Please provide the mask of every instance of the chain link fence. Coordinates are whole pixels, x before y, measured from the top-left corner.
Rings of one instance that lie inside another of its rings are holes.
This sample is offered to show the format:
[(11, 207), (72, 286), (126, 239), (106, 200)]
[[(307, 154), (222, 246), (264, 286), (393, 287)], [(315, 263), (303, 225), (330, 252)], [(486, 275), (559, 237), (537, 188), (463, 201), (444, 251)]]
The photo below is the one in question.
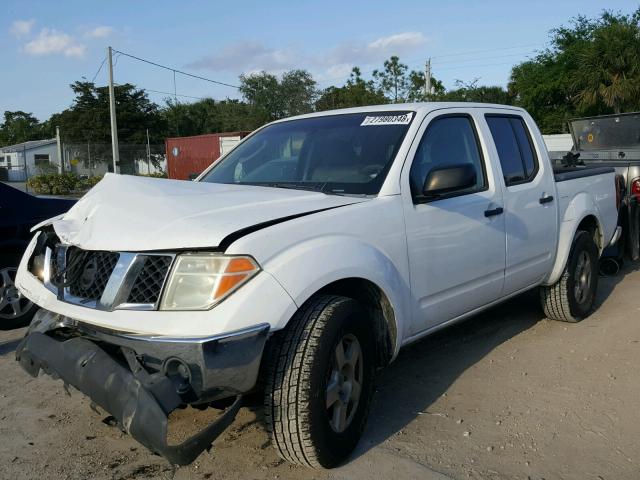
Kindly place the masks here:
[[(87, 143), (85, 144), (63, 144), (64, 171), (76, 174), (83, 177), (101, 176), (108, 172), (113, 172), (112, 144), (103, 144)], [(166, 163), (165, 146), (161, 144), (150, 145), (140, 144), (119, 144), (119, 164), (117, 165), (119, 173), (134, 175), (143, 175), (162, 174), (166, 173)]]

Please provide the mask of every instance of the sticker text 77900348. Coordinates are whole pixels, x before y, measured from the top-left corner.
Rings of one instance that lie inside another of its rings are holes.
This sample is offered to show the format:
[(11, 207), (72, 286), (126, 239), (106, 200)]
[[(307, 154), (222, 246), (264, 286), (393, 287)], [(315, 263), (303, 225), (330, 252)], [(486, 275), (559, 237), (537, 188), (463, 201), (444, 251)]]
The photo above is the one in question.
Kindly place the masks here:
[(401, 125), (410, 123), (414, 112), (409, 112), (407, 113), (391, 115), (386, 115), (366, 116), (362, 122), (361, 126), (391, 125)]

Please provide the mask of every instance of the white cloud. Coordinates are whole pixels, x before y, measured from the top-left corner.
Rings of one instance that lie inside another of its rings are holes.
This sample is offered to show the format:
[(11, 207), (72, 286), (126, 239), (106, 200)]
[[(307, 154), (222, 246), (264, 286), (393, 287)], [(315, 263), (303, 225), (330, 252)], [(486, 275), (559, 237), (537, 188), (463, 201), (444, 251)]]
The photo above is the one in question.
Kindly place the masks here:
[(66, 33), (47, 28), (43, 28), (35, 38), (24, 45), (24, 50), (27, 54), (37, 56), (41, 55), (62, 54), (68, 57), (82, 57), (87, 49), (84, 45), (77, 43), (75, 39)]
[(10, 28), (10, 32), (17, 37), (22, 37), (30, 34), (35, 22), (34, 18), (29, 20), (17, 20), (13, 22)]
[(367, 45), (368, 49), (388, 52), (395, 50), (405, 51), (419, 47), (425, 44), (427, 40), (423, 34), (419, 32), (405, 32), (401, 33), (379, 38)]
[(85, 32), (85, 37), (94, 38), (103, 38), (107, 37), (113, 33), (113, 27), (109, 26), (98, 26)]
[(400, 32), (391, 35), (377, 38), (370, 41), (355, 41), (345, 42), (315, 55), (305, 55), (296, 49), (292, 48), (278, 49), (267, 46), (262, 43), (249, 41), (232, 44), (225, 47), (218, 53), (208, 55), (187, 64), (187, 68), (230, 72), (236, 74), (244, 73), (248, 74), (264, 70), (273, 73), (280, 73), (291, 68), (308, 68), (318, 81), (333, 79), (347, 78), (354, 66), (367, 66), (375, 64), (381, 66), (383, 61), (393, 55), (399, 55), (402, 61), (403, 55), (419, 49), (427, 43), (427, 39), (421, 32)]
[(263, 71), (281, 71), (295, 66), (296, 57), (293, 51), (288, 49), (276, 49), (267, 47), (258, 42), (247, 41), (226, 46), (219, 53), (205, 56), (188, 64), (187, 68), (229, 71), (235, 73)]
[(359, 65), (364, 65), (382, 61), (392, 55), (396, 55), (401, 56), (424, 45), (427, 41), (426, 37), (420, 32), (404, 32), (378, 38), (368, 43), (358, 42), (351, 42), (342, 44), (329, 51), (321, 60), (321, 63), (329, 66), (333, 66), (342, 64)]

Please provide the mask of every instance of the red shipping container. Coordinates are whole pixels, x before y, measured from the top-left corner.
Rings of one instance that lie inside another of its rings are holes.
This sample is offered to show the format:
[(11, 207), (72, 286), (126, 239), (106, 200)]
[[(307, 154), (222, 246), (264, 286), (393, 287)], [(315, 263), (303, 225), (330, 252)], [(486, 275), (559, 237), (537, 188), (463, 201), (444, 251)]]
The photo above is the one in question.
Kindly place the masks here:
[(240, 132), (229, 132), (186, 137), (165, 138), (165, 143), (167, 158), (167, 173), (169, 179), (189, 180), (194, 178), (218, 159), (224, 153), (242, 138), (246, 137), (250, 132), (244, 131)]

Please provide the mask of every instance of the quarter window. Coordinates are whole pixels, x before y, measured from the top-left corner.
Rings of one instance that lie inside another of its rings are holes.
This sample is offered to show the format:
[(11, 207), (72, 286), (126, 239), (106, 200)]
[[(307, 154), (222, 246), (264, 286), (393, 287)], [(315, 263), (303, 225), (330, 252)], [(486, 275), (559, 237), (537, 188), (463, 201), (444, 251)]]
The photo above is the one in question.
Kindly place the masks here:
[(508, 186), (531, 181), (535, 176), (538, 169), (537, 158), (526, 126), (522, 117), (512, 116), (488, 115), (486, 117), (498, 154), (506, 185)]
[(485, 185), (485, 176), (475, 130), (470, 118), (466, 116), (446, 116), (432, 121), (423, 136), (416, 152), (410, 171), (410, 181), (413, 197), (420, 195), (427, 177), (432, 169), (463, 164), (472, 164), (476, 172), (476, 185), (463, 191), (453, 192), (453, 196), (482, 190)]

